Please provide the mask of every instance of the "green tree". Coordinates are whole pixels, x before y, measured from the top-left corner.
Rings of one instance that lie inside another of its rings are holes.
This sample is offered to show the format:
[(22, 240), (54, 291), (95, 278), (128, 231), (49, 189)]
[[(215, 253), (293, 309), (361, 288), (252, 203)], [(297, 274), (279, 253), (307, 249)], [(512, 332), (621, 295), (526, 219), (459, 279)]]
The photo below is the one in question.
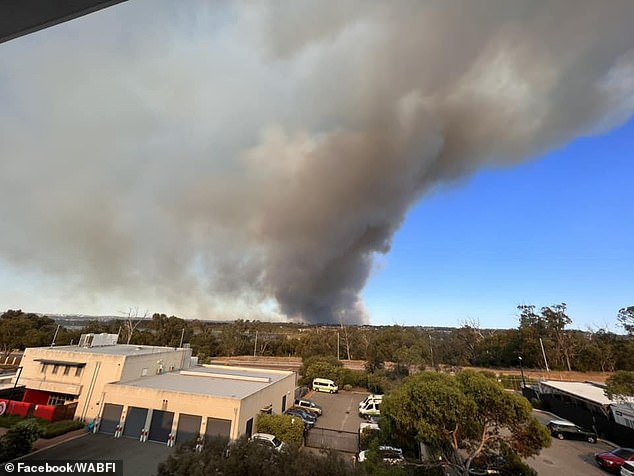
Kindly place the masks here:
[(333, 380), (338, 386), (342, 386), (344, 378), (344, 370), (341, 362), (334, 357), (330, 356), (314, 356), (304, 360), (299, 372), (302, 376), (301, 383), (307, 385), (311, 383), (314, 378), (325, 378)]
[(473, 459), (487, 454), (507, 452), (525, 457), (537, 454), (542, 448), (550, 445), (550, 435), (531, 415), (531, 404), (524, 398), (505, 391), (496, 381), (476, 372), (464, 371), (455, 377), (445, 374), (425, 372), (406, 379), (402, 385), (384, 398), (382, 409), (387, 427), (393, 430), (404, 439), (413, 439), (420, 443), (425, 444), (444, 455), (446, 460), (451, 462), (459, 472), (467, 475)]
[(629, 306), (624, 308), (623, 308), (618, 311), (617, 319), (620, 325), (627, 331), (629, 335), (634, 335), (634, 306)]
[(199, 476), (212, 475), (251, 476), (256, 475), (279, 476), (360, 476), (365, 474), (362, 468), (355, 465), (332, 452), (317, 454), (302, 452), (297, 448), (291, 447), (286, 451), (278, 452), (243, 438), (229, 444), (228, 439), (212, 438), (206, 442), (201, 452), (195, 451), (190, 444), (180, 445), (159, 467), (158, 476)]
[(256, 423), (257, 432), (272, 434), (285, 443), (299, 447), (303, 445), (304, 423), (300, 419), (287, 415), (274, 415), (262, 414), (258, 416)]
[(634, 397), (634, 371), (618, 371), (606, 380), (606, 386), (605, 393), (608, 398), (620, 401), (628, 400), (630, 398)]

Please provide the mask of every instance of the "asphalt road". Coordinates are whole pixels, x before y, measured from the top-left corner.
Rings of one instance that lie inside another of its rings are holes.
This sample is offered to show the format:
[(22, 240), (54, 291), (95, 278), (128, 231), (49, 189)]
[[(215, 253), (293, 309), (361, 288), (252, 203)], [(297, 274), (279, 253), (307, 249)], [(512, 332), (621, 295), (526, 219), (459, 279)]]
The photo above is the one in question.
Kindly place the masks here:
[[(527, 463), (537, 471), (540, 476), (586, 475), (591, 476), (595, 475), (600, 476), (605, 476), (609, 474), (598, 467), (594, 460), (594, 453), (612, 450), (614, 447), (600, 441), (595, 444), (588, 443), (584, 441), (568, 440), (560, 440), (553, 438), (551, 447), (543, 450), (537, 457), (527, 459)], [(533, 412), (534, 416), (543, 424), (554, 418), (550, 415), (539, 412)]]
[(149, 476), (157, 474), (159, 463), (165, 460), (173, 450), (164, 444), (151, 442), (141, 443), (134, 439), (124, 438), (115, 439), (111, 436), (102, 434), (91, 434), (63, 443), (59, 445), (25, 457), (20, 461), (46, 461), (51, 462), (55, 460), (73, 459), (80, 460), (123, 460), (123, 476)]
[(360, 423), (365, 420), (358, 417), (358, 404), (364, 399), (367, 394), (356, 393), (352, 392), (340, 392), (336, 394), (329, 394), (318, 392), (312, 392), (304, 398), (312, 399), (323, 408), (323, 415), (318, 418), (316, 425), (317, 427), (342, 431), (358, 432)]

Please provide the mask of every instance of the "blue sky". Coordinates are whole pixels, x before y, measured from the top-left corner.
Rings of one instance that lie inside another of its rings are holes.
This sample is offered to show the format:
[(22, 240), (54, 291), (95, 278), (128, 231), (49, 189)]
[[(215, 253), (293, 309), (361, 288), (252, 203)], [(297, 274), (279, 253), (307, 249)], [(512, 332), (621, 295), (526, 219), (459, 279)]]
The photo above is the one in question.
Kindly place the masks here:
[(380, 258), (363, 294), (374, 324), (441, 325), (455, 326), (465, 319), (479, 319), (482, 326), (498, 328), (514, 327), (517, 323), (516, 305), (533, 304), (539, 307), (562, 302), (567, 303), (574, 327), (606, 327), (618, 332), (615, 322), (618, 309), (634, 303), (634, 119), (605, 134), (577, 139), (563, 147), (517, 166), (483, 171), (450, 187), (442, 187), (423, 199), (410, 212), (405, 223), (395, 237), (390, 254)]

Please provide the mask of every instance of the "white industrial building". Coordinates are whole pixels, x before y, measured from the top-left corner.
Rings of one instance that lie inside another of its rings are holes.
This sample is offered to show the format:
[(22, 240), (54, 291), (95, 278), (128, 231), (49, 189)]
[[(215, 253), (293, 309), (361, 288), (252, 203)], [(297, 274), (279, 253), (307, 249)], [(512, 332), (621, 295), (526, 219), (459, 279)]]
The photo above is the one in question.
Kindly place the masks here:
[(23, 370), (19, 382), (26, 387), (24, 401), (46, 405), (77, 402), (75, 418), (97, 422), (98, 431), (137, 439), (145, 435), (149, 440), (166, 442), (170, 439), (184, 441), (199, 436), (221, 435), (234, 438), (253, 432), (256, 416), (262, 412), (280, 413), (293, 403), (296, 378), (295, 372), (223, 366), (192, 366), (191, 349), (117, 344), (115, 335), (86, 335), (78, 346), (64, 346), (26, 349), (22, 360)]

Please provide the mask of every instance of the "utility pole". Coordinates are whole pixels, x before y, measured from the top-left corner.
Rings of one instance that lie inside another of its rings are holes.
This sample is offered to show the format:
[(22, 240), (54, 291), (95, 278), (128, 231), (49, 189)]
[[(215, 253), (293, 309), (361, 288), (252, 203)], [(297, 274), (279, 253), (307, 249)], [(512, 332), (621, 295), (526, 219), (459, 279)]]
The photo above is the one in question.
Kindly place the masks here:
[(520, 365), (521, 374), (522, 382), (522, 388), (525, 388), (526, 386), (523, 369), (523, 360), (521, 355), (518, 357)]
[(541, 336), (539, 339), (541, 348), (543, 355), (544, 360), (547, 372), (551, 372), (550, 371), (547, 360), (543, 343)]
[(337, 334), (337, 360), (340, 360), (340, 335), (338, 331)]
[(257, 351), (257, 346), (258, 332), (256, 329), (255, 340), (254, 347), (254, 351), (253, 356), (256, 357)]
[(434, 366), (434, 362), (433, 347), (432, 338), (431, 334), (429, 334), (430, 348), (431, 359), (431, 363), (432, 369)]
[(55, 342), (60, 326), (58, 323), (52, 342), (51, 345), (52, 348), (55, 344)]
[(179, 348), (182, 348), (183, 347), (183, 343), (184, 337), (185, 328), (183, 327), (181, 336)]

